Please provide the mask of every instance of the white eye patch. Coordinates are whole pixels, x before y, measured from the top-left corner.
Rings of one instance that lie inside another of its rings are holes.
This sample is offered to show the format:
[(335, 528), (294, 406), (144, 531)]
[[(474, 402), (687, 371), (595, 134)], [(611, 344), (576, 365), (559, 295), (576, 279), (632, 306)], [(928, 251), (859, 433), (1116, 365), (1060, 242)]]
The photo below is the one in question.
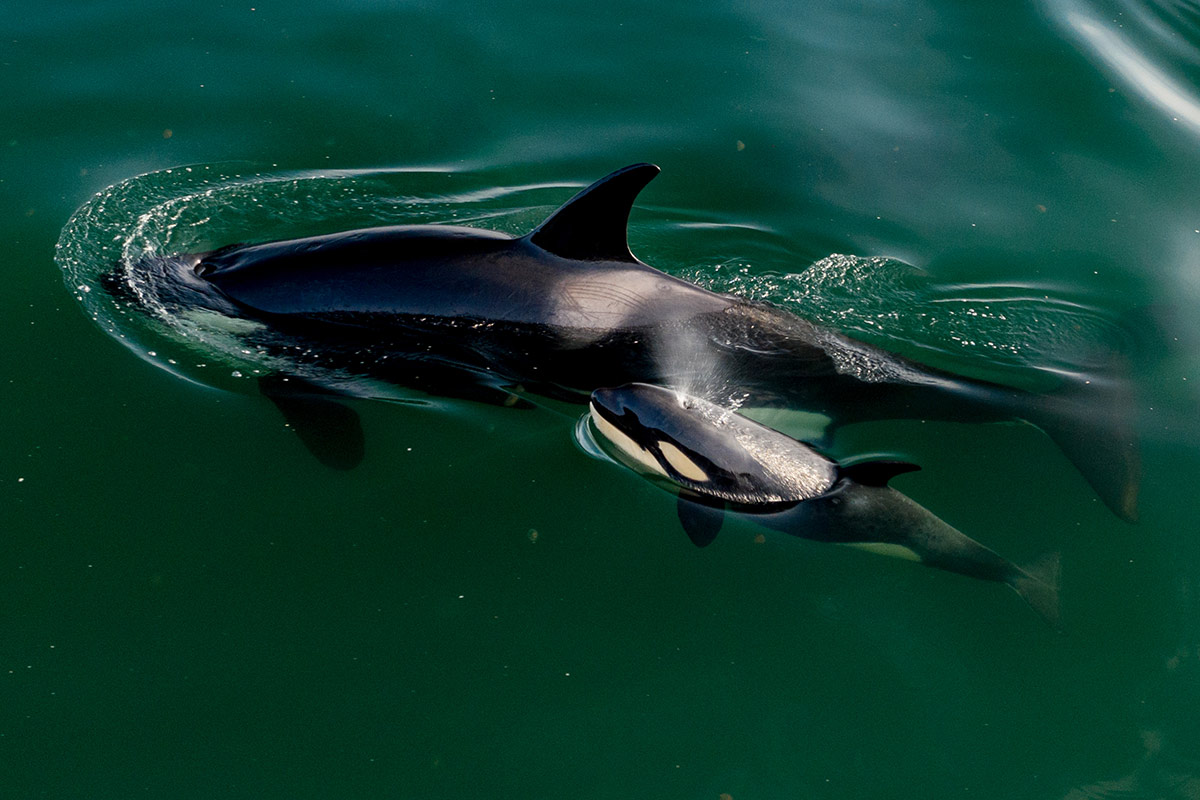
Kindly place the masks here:
[(664, 477), (669, 477), (657, 460), (644, 448), (606, 419), (597, 411), (594, 405), (590, 405), (591, 418), (595, 425), (598, 432), (614, 446), (619, 452), (650, 473)]
[(709, 482), (710, 476), (677, 447), (669, 442), (659, 442), (659, 449), (667, 463), (680, 475), (690, 480), (698, 482)]

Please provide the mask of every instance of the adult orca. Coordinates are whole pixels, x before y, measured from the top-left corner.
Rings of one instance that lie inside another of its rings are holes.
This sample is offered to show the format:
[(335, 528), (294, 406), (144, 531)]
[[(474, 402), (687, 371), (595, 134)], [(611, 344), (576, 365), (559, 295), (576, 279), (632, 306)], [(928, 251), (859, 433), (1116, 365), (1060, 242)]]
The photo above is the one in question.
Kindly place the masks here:
[(847, 545), (916, 561), (926, 565), (1010, 586), (1053, 626), (1059, 628), (1058, 554), (1042, 558), (1036, 565), (1022, 569), (962, 533), (887, 484), (893, 476), (918, 469), (914, 464), (895, 461), (868, 461), (847, 465), (837, 464), (808, 445), (708, 401), (662, 387), (636, 383), (620, 387), (596, 389), (591, 396), (589, 419), (605, 450), (627, 466), (662, 481), (678, 494), (678, 515), (688, 535), (698, 547), (714, 540), (727, 513), (739, 514), (765, 527), (809, 540)]
[[(148, 257), (123, 268), (155, 275), (162, 304), (237, 319), (247, 350), (270, 353), (295, 367), (277, 367), (263, 386), (318, 456), (338, 466), (351, 466), (362, 453), (355, 416), (319, 386), (346, 387), (336, 376), (361, 376), (445, 395), (512, 404), (514, 387), (584, 403), (592, 389), (635, 381), (694, 387), (715, 375), (725, 389), (747, 393), (753, 405), (789, 407), (826, 415), (836, 424), (871, 419), (904, 418), (971, 421), (1024, 420), (1042, 428), (1065, 452), (1103, 500), (1119, 517), (1135, 518), (1140, 465), (1125, 383), (1081, 385), (1048, 396), (954, 375), (855, 340), (768, 305), (709, 291), (651, 268), (634, 257), (627, 242), (626, 227), (634, 199), (660, 168), (640, 163), (614, 172), (578, 193), (529, 234), (518, 238), (487, 230), (441, 225), (377, 227), (286, 241), (230, 245), (210, 252)], [(132, 276), (117, 274), (110, 283), (116, 295)], [(327, 437), (310, 420), (314, 416), (335, 432)], [(342, 440), (360, 443), (347, 453), (337, 451)]]

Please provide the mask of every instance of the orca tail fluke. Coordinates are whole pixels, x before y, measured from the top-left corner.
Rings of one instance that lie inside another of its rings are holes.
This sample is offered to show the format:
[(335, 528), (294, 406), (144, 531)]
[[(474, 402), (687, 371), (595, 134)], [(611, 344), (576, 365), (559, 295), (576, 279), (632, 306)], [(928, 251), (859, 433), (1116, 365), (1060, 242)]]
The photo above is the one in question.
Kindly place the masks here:
[(1023, 569), (1018, 569), (1010, 584), (1015, 591), (1041, 616), (1058, 632), (1062, 632), (1059, 596), (1060, 576), (1060, 554), (1056, 552), (1045, 555)]
[(1125, 521), (1134, 522), (1138, 519), (1138, 498), (1142, 473), (1139, 440), (1135, 427), (1135, 401), (1130, 382), (1119, 377), (1107, 377), (1088, 380), (1062, 391), (1040, 398), (1040, 402), (1025, 415), (1028, 421), (1040, 428), (1054, 441), (1090, 485), (1100, 499), (1112, 512)]

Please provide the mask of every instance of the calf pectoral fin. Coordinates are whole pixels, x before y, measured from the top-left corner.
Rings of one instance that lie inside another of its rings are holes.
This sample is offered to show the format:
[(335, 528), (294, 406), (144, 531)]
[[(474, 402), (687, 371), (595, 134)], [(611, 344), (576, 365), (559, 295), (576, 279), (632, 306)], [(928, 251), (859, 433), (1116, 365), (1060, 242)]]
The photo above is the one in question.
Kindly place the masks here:
[(358, 413), (336, 399), (329, 391), (301, 379), (273, 375), (259, 379), (259, 389), (282, 413), (288, 425), (295, 431), (306, 448), (324, 465), (334, 469), (347, 470), (354, 468), (361, 462), (364, 454), (364, 435)]
[(723, 523), (724, 517), (724, 508), (693, 500), (680, 496), (677, 503), (677, 513), (685, 532), (696, 547), (705, 547), (714, 541)]

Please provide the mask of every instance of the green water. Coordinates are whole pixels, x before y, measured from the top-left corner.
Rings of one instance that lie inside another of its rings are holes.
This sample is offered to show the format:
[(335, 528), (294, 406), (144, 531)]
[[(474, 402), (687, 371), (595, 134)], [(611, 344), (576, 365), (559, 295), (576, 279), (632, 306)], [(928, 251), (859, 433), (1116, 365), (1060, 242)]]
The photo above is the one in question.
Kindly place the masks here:
[[(1195, 185), (1200, 166), (1200, 11), (1189, 3), (752, 3), (674, 4), (275, 3), (214, 5), (11, 3), (0, 6), (0, 241), (5, 242), (0, 434), (0, 797), (821, 798), (1197, 796), (1200, 791), (1200, 543), (1197, 539), (1200, 217)], [(703, 551), (682, 536), (670, 495), (576, 447), (569, 417), (464, 403), (360, 404), (369, 453), (359, 469), (335, 474), (310, 459), (270, 405), (229, 377), (189, 383), (107, 333), (65, 283), (54, 249), (76, 209), (123, 180), (126, 201), (73, 233), (68, 244), (128, 241), (143, 214), (182, 194), (188, 166), (244, 181), (180, 207), (181, 228), (152, 213), (138, 235), (151, 242), (311, 234), (395, 216), (527, 230), (580, 185), (637, 160), (663, 166), (634, 209), (630, 242), (644, 261), (718, 289), (743, 291), (944, 366), (1023, 378), (1096, 363), (1092, 341), (1128, 331), (1145, 471), (1138, 524), (1116, 521), (1051, 442), (1028, 426), (881, 421), (841, 430), (835, 453), (895, 452), (924, 466), (895, 485), (966, 532), (1019, 562), (1061, 551), (1066, 636), (1053, 634), (1007, 589), (866, 554), (797, 541), (755, 542), (756, 528), (733, 525)]]

